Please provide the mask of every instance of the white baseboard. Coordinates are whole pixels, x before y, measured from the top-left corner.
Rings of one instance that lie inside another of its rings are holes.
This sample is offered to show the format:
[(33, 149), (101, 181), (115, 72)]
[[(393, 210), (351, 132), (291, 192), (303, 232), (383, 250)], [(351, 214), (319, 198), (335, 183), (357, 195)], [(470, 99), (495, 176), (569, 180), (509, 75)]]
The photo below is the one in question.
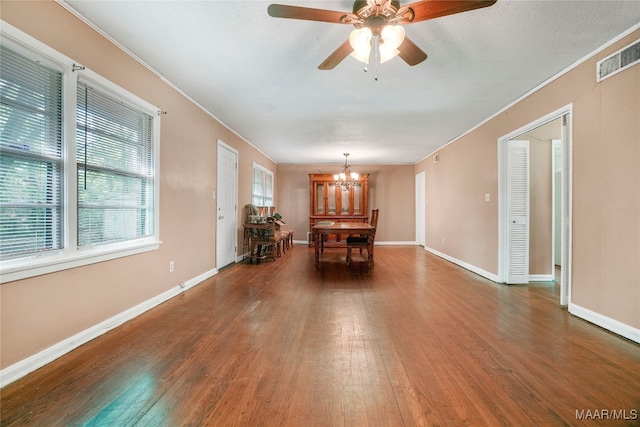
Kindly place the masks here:
[(570, 303), (568, 309), (570, 313), (576, 316), (603, 328), (619, 335), (637, 343), (640, 343), (640, 329), (628, 325), (616, 320), (590, 310), (572, 303)]
[(59, 342), (0, 371), (0, 388), (5, 386), (51, 362), (78, 347), (117, 327), (130, 320), (202, 282), (218, 273), (217, 269), (213, 269), (182, 283), (142, 303), (128, 309), (85, 330)]
[(498, 275), (494, 274), (472, 265), (431, 248), (425, 246), (425, 250), (433, 254), (453, 263), (462, 267), (472, 272), (488, 279), (494, 282), (498, 283)]
[(530, 275), (529, 277), (529, 281), (532, 282), (553, 282), (555, 279), (554, 275), (550, 274), (538, 274), (536, 275)]
[(418, 244), (414, 241), (374, 241), (374, 245), (377, 246), (415, 246)]

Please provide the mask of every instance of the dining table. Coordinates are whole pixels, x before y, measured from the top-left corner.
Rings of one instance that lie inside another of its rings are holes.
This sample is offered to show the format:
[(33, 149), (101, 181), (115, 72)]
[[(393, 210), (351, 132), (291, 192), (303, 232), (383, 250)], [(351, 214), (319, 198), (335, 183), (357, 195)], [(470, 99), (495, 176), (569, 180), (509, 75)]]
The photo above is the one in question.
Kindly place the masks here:
[[(361, 222), (332, 222), (334, 221), (323, 222), (325, 221), (314, 224), (312, 228), (313, 232), (313, 238), (315, 249), (315, 264), (316, 268), (319, 268), (320, 262), (320, 254), (324, 252), (324, 240), (323, 235), (333, 234), (344, 235), (354, 235), (365, 236), (371, 233), (376, 228), (369, 223)], [(369, 265), (372, 265), (373, 259), (373, 242), (370, 242), (367, 251)]]

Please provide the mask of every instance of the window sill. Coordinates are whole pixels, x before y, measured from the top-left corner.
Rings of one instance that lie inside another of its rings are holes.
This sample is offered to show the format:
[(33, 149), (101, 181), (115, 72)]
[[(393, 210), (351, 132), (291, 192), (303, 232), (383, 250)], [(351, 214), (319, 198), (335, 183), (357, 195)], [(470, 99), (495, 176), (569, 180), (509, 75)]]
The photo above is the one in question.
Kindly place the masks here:
[(0, 265), (0, 283), (5, 283), (83, 266), (156, 250), (160, 247), (162, 242), (157, 240), (143, 240), (145, 241), (130, 242), (105, 246), (100, 248), (81, 249), (72, 254), (61, 251), (57, 253), (26, 259), (3, 261)]

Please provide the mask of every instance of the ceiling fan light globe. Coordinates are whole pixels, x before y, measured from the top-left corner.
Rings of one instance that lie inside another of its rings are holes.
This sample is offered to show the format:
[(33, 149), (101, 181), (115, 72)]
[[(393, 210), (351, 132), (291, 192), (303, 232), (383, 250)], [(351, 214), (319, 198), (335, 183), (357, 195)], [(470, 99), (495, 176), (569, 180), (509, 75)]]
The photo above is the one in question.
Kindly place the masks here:
[(363, 51), (366, 47), (371, 45), (371, 39), (373, 36), (371, 29), (367, 27), (363, 27), (359, 29), (355, 29), (350, 33), (349, 40), (351, 47), (356, 51)]
[(367, 64), (369, 63), (370, 54), (371, 50), (371, 46), (369, 46), (361, 50), (354, 50), (350, 55), (359, 61), (364, 63)]
[(351, 46), (354, 50), (350, 55), (358, 60), (368, 65), (371, 49), (371, 41), (373, 34), (370, 28), (366, 27), (363, 27), (359, 29), (355, 29), (350, 33), (349, 40)]
[(405, 30), (403, 26), (399, 25), (387, 25), (382, 29), (381, 34), (384, 44), (396, 49), (401, 45), (404, 40), (405, 36)]
[(379, 45), (379, 53), (380, 63), (383, 63), (393, 58), (399, 54), (400, 53), (398, 49), (394, 47), (389, 46), (388, 47), (386, 43)]

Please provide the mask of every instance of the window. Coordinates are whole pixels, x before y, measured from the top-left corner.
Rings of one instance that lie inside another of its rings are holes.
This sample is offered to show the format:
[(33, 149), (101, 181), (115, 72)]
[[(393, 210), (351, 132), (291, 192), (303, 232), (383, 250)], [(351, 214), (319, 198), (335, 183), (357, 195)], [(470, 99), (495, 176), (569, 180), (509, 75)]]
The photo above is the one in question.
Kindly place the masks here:
[(252, 203), (257, 206), (274, 206), (273, 172), (255, 163), (254, 162), (253, 167)]
[(80, 80), (77, 93), (77, 143), (76, 148), (78, 215), (78, 246), (89, 246), (149, 236), (153, 231), (153, 116), (125, 105), (119, 100)]
[(2, 64), (0, 72), (0, 259), (8, 259), (55, 250), (62, 248), (62, 143), (63, 138), (62, 73), (41, 64), (1, 46), (0, 57)]
[(159, 246), (158, 225), (158, 183), (159, 117), (157, 109), (91, 71), (75, 65), (72, 60), (44, 45), (3, 22), (0, 50), (0, 238), (0, 270), (2, 282), (6, 282), (155, 249)]

